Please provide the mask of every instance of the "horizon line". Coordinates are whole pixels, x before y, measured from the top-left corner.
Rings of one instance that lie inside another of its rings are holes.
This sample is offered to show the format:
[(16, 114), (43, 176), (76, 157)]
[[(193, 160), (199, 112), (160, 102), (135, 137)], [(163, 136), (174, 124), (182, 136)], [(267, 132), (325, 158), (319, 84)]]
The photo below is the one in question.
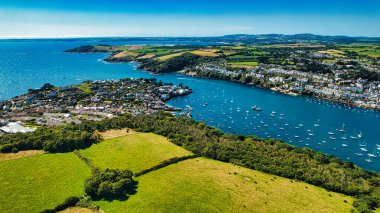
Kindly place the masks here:
[(297, 33), (293, 34), (275, 33), (250, 34), (244, 33), (235, 33), (231, 34), (217, 35), (209, 36), (205, 35), (199, 36), (190, 36), (192, 35), (186, 36), (138, 36), (116, 35), (78, 35), (56, 36), (0, 36), (0, 40), (21, 40), (26, 39), (24, 40), (33, 39), (77, 39), (84, 38), (82, 39), (91, 38), (215, 38), (219, 37), (235, 35), (250, 36), (257, 35), (255, 36), (266, 35), (286, 35), (290, 36), (295, 35), (306, 35), (306, 34), (319, 36), (334, 37), (339, 37), (337, 36), (352, 38), (380, 38), (380, 36), (360, 36), (338, 35), (325, 35), (309, 33)]

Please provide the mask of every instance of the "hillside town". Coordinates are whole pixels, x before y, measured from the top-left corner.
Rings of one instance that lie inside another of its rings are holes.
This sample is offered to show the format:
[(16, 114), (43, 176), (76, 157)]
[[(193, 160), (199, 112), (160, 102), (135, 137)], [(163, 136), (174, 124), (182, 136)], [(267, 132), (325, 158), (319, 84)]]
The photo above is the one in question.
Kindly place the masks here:
[(153, 79), (122, 79), (118, 80), (88, 81), (78, 85), (59, 87), (55, 87), (50, 84), (46, 84), (39, 89), (29, 89), (28, 93), (12, 99), (4, 101), (0, 101), (0, 136), (7, 133), (26, 132), (34, 131), (36, 126), (46, 125), (50, 126), (54, 126), (66, 123), (80, 123), (82, 119), (93, 120), (100, 120), (104, 118), (111, 118), (117, 115), (128, 113), (135, 115), (142, 114), (149, 114), (160, 110), (173, 112), (182, 110), (164, 103), (172, 98), (190, 94), (192, 90), (181, 85), (164, 84)]
[[(269, 89), (286, 94), (295, 95), (310, 95), (319, 97), (325, 99), (376, 110), (380, 110), (380, 81), (376, 79), (371, 81), (364, 77), (351, 77), (350, 75), (357, 67), (350, 65), (337, 65), (333, 63), (321, 63), (327, 71), (325, 72), (315, 72), (300, 70), (298, 68), (305, 65), (299, 62), (298, 66), (290, 65), (269, 64), (261, 63), (254, 67), (241, 69), (232, 69), (228, 66), (226, 61), (222, 61), (211, 62), (200, 64), (184, 71), (187, 74), (233, 81)], [(379, 67), (360, 64), (367, 72), (380, 73)]]

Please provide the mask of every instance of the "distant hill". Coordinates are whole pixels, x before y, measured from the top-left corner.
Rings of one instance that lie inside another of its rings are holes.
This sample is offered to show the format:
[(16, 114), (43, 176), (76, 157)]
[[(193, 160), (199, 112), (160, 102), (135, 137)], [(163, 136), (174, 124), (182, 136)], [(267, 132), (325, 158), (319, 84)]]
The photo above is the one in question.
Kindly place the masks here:
[(307, 33), (302, 34), (287, 35), (283, 34), (236, 34), (220, 36), (206, 37), (108, 37), (86, 38), (55, 38), (33, 39), (4, 39), (0, 41), (23, 41), (40, 40), (55, 41), (53, 40), (62, 41), (81, 41), (104, 42), (110, 42), (115, 41), (119, 42), (144, 41), (178, 41), (201, 42), (216, 42), (235, 43), (237, 42), (249, 44), (268, 44), (291, 43), (307, 43), (340, 44), (363, 43), (375, 43), (380, 44), (380, 37), (352, 37), (340, 35), (334, 36), (328, 36), (318, 35)]

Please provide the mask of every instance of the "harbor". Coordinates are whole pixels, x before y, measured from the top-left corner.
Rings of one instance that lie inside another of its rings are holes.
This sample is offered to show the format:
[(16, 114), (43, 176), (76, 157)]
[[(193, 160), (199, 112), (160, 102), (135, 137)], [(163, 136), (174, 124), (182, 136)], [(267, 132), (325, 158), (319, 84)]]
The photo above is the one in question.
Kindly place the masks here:
[[(7, 81), (1, 80), (1, 86), (0, 93), (3, 100), (25, 93), (28, 88), (38, 88), (45, 83), (49, 82), (56, 86), (78, 84), (85, 80), (97, 80), (131, 78), (155, 78), (159, 81), (168, 82), (178, 86), (181, 82), (194, 90), (190, 95), (170, 100), (167, 104), (185, 111), (187, 104), (191, 109), (192, 118), (197, 121), (203, 121), (207, 124), (228, 132), (249, 135), (255, 135), (266, 138), (278, 138), (294, 146), (305, 147), (337, 156), (346, 161), (351, 161), (364, 168), (370, 170), (380, 171), (380, 158), (376, 144), (380, 144), (380, 133), (377, 129), (380, 125), (380, 113), (370, 110), (305, 96), (291, 96), (278, 93), (273, 91), (221, 80), (216, 80), (193, 77), (175, 73), (156, 75), (137, 69), (138, 63), (111, 64), (104, 62), (105, 54), (64, 54), (64, 50), (85, 44), (81, 42), (59, 42), (31, 43), (9, 43), (2, 45), (1, 53), (6, 58), (2, 68), (3, 75), (7, 77)], [(339, 131), (345, 123), (344, 133)], [(262, 110), (253, 110), (254, 105)], [(33, 69), (32, 76), (28, 70)], [(374, 154), (376, 158), (367, 155)], [(59, 62), (53, 59), (60, 58)]]

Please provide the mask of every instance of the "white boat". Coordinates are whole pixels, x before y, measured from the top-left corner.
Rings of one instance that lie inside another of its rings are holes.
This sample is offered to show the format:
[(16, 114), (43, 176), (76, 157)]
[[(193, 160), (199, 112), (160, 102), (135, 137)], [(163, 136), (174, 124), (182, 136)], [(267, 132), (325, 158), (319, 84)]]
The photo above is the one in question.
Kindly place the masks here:
[(252, 107), (252, 110), (259, 111), (263, 110), (259, 107), (255, 105), (255, 106)]
[(320, 119), (318, 119), (317, 123), (314, 124), (315, 127), (319, 127), (320, 126), (319, 122), (320, 124)]
[(363, 154), (361, 153), (355, 153), (355, 155), (359, 156), (363, 156)]
[(342, 144), (343, 147), (348, 147), (348, 144)]
[(347, 131), (344, 130), (345, 124), (343, 122), (342, 128), (337, 131), (344, 133)]
[(346, 133), (344, 137), (343, 135), (341, 138), (343, 140), (347, 140), (346, 135)]
[(372, 160), (370, 159), (365, 159), (366, 162), (371, 163), (372, 163)]
[(336, 138), (330, 136), (329, 138), (332, 140), (336, 140)]
[(330, 135), (334, 135), (334, 133), (330, 131), (327, 133)]
[(377, 158), (376, 153), (376, 149), (375, 147), (373, 153), (368, 153), (368, 156), (372, 158)]
[(362, 138), (362, 132), (360, 132), (357, 136), (359, 139)]
[(299, 136), (297, 135), (294, 136), (295, 138), (299, 138)]

